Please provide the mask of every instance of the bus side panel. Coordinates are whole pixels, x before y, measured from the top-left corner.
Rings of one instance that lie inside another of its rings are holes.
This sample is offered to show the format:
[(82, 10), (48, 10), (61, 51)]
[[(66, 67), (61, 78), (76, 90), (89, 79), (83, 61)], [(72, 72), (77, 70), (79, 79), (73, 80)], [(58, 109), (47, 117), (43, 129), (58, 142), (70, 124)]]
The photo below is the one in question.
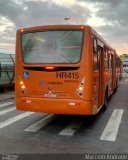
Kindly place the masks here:
[[(82, 59), (84, 66), (85, 64), (85, 100), (93, 100), (93, 86), (94, 74), (93, 70), (94, 72), (93, 65), (93, 54), (92, 39), (92, 34), (90, 28), (87, 33), (87, 31), (85, 32), (86, 36), (85, 34), (86, 39), (85, 42), (86, 42), (84, 46), (85, 46), (85, 50), (82, 51), (84, 52), (83, 55), (84, 55), (83, 57), (83, 61)], [(84, 61), (85, 59), (85, 63)], [(84, 67), (83, 65), (82, 67)]]
[(16, 53), (15, 68), (15, 90), (16, 98), (20, 96), (19, 89), (19, 70), (23, 69), (21, 68), (22, 67), (18, 65), (23, 63), (21, 63), (21, 55), (19, 51), (20, 51), (20, 37), (19, 39), (20, 35), (20, 31), (18, 30), (16, 34)]

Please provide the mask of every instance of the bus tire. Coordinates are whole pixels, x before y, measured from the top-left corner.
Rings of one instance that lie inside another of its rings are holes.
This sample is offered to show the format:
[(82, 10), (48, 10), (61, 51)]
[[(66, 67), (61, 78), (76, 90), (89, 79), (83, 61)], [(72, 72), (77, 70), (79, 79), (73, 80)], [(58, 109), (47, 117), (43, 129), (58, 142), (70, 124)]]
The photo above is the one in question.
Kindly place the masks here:
[(106, 111), (108, 103), (108, 91), (106, 90), (105, 94), (104, 103), (103, 107), (101, 109), (102, 111)]
[(114, 93), (118, 92), (117, 91), (117, 83), (116, 86), (114, 90)]

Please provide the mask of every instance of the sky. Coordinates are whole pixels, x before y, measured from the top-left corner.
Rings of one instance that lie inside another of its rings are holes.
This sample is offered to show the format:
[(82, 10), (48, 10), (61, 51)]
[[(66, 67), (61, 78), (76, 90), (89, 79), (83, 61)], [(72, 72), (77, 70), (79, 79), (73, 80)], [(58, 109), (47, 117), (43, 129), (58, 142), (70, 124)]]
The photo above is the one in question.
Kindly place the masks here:
[[(5, 49), (11, 51), (15, 51), (15, 47), (16, 33), (17, 29), (22, 28), (33, 26), (49, 25), (56, 24), (67, 24), (65, 23), (74, 24), (82, 24), (91, 26), (95, 30), (107, 41), (110, 46), (116, 50), (118, 54), (128, 54), (128, 0), (0, 0), (0, 49)], [(71, 19), (67, 22), (64, 18), (68, 17)]]

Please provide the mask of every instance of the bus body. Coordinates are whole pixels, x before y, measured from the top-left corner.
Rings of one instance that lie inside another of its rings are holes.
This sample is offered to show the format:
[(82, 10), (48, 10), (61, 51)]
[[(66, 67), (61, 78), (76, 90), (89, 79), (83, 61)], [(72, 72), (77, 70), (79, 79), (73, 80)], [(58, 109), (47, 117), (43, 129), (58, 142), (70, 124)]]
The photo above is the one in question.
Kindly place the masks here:
[(19, 110), (50, 113), (61, 114), (94, 115), (98, 113), (101, 108), (106, 109), (108, 97), (113, 93), (116, 88), (118, 84), (117, 64), (117, 57), (116, 53), (90, 26), (80, 25), (53, 25), (51, 26), (44, 26), (27, 28), (21, 29), (17, 31), (16, 44), (16, 63), (15, 68), (16, 76), (15, 80), (16, 98), (16, 108)]

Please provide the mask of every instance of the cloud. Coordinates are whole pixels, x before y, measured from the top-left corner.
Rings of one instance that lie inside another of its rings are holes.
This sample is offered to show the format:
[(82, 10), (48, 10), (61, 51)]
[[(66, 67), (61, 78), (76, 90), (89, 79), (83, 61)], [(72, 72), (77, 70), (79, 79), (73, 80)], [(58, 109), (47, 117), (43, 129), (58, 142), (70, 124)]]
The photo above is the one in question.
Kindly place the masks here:
[(23, 27), (38, 25), (54, 24), (61, 23), (65, 23), (64, 18), (69, 16), (73, 24), (74, 23), (79, 23), (83, 21), (86, 22), (87, 18), (91, 16), (90, 12), (89, 14), (89, 9), (86, 7), (81, 6), (79, 3), (73, 3), (70, 5), (61, 5), (54, 3), (52, 2), (54, 1), (42, 1), (38, 0), (34, 1), (33, 0), (25, 1), (25, 0), (20, 3), (19, 4), (17, 0), (6, 0), (6, 2), (5, 4), (5, 0), (1, 0), (0, 3), (0, 15), (6, 17), (12, 22), (13, 22), (16, 27), (16, 28)]
[(16, 21), (18, 17), (22, 12), (23, 11), (22, 6), (16, 3), (12, 0), (5, 0), (7, 1), (3, 0), (0, 0), (0, 15), (4, 17), (6, 17), (11, 20), (11, 21), (15, 23), (15, 21)]
[[(91, 16), (91, 13), (87, 7), (85, 6), (80, 5), (76, 0), (73, 0), (67, 3), (64, 2), (66, 1), (61, 1), (64, 3), (60, 3), (60, 1), (56, 1), (54, 4), (55, 1), (41, 0), (24, 0), (20, 1), (16, 0), (0, 0), (0, 18), (1, 22), (0, 22), (2, 26), (0, 30), (0, 36), (3, 36), (3, 40), (0, 40), (1, 47), (5, 41), (10, 43), (11, 39), (15, 39), (15, 34), (17, 29), (31, 26), (35, 26), (53, 24), (64, 24), (66, 23), (64, 19), (66, 17), (70, 17), (70, 23), (77, 24), (81, 23), (82, 22), (86, 23), (87, 19), (87, 18)], [(14, 40), (12, 40), (12, 43), (14, 43)]]
[[(94, 1), (88, 0), (77, 0), (80, 2), (89, 6), (90, 6), (91, 10), (93, 13), (93, 18), (92, 20), (97, 20), (96, 24), (92, 22), (94, 29), (100, 33), (102, 37), (110, 43), (112, 47), (113, 47), (121, 52), (121, 50), (124, 52), (128, 52), (128, 37), (127, 33), (128, 23), (128, 19), (127, 14), (128, 16), (128, 11), (127, 7), (128, 5), (128, 1), (126, 0), (92, 0)], [(89, 21), (90, 23), (91, 21), (91, 20)], [(98, 20), (99, 18), (99, 22)], [(125, 51), (124, 49), (125, 47)], [(99, 23), (100, 22), (102, 23)]]
[(99, 17), (102, 17), (103, 19), (108, 21), (109, 24), (109, 22), (112, 23), (112, 21), (114, 25), (115, 21), (117, 24), (117, 22), (121, 25), (125, 24), (124, 23), (128, 23), (128, 22), (126, 22), (128, 13), (127, 5), (128, 7), (128, 1), (124, 0), (120, 1), (116, 0), (111, 0), (113, 1), (108, 0), (110, 1), (107, 1), (107, 3), (103, 2), (105, 3), (102, 3), (101, 8), (97, 13), (98, 18)]
[(0, 38), (1, 36), (0, 41), (0, 48), (4, 48), (3, 47), (7, 49), (9, 48), (13, 48), (14, 50), (15, 36), (15, 30), (16, 30), (15, 26), (8, 18), (0, 16), (0, 27), (1, 25), (0, 30)]
[(107, 7), (103, 3), (101, 9), (98, 11), (96, 15), (99, 17), (103, 17), (101, 18), (105, 20), (103, 21), (106, 21), (106, 25), (104, 26), (100, 26), (100, 32), (102, 29), (102, 34), (105, 33), (108, 40), (114, 44), (115, 48), (119, 49), (120, 48), (124, 48), (124, 44), (127, 44), (128, 47), (128, 37), (127, 33), (128, 23), (128, 19), (127, 14), (128, 16), (128, 11), (127, 7), (128, 5), (128, 1), (124, 0), (120, 1), (116, 0), (117, 1), (113, 0), (112, 1), (108, 1), (107, 6)]
[(35, 26), (53, 24), (64, 24), (66, 23), (64, 19), (66, 17), (70, 17), (70, 22), (68, 23), (75, 24), (88, 24), (90, 25), (103, 36), (103, 38), (119, 49), (119, 45), (121, 49), (121, 43), (124, 48), (124, 44), (128, 46), (128, 38), (127, 34), (128, 20), (128, 10), (127, 8), (128, 4), (128, 0), (71, 0), (44, 0), (21, 0), (23, 1), (15, 0), (0, 0), (0, 26), (1, 24), (0, 32), (0, 36), (3, 37), (0, 41), (0, 48), (3, 43), (5, 47), (7, 43), (8, 44), (13, 44), (14, 48), (15, 40), (15, 34), (17, 29), (31, 26)]
[(29, 21), (30, 22), (25, 24), (32, 25), (38, 25), (55, 24), (59, 24), (57, 23), (63, 24), (65, 23), (64, 18), (66, 17), (70, 17), (72, 23), (79, 23), (83, 18), (86, 23), (87, 18), (85, 18), (90, 16), (90, 14), (88, 8), (82, 6), (77, 3), (75, 3), (71, 5), (64, 5), (64, 6), (54, 3), (51, 1), (34, 1), (30, 0), (32, 1), (26, 1), (28, 2), (24, 3), (26, 9), (24, 13), (23, 12), (22, 16), (28, 15), (27, 16), (26, 22), (28, 19)]

